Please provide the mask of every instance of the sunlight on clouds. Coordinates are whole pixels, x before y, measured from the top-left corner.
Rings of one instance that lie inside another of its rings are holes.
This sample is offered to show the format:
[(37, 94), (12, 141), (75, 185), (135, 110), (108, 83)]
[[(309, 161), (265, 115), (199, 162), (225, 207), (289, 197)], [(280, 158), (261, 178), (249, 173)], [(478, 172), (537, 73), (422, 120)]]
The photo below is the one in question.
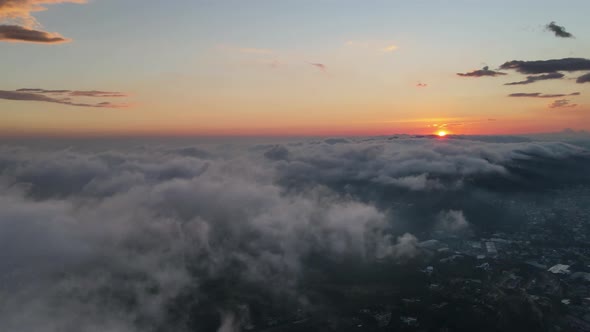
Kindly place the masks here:
[(31, 13), (34, 12), (44, 11), (48, 9), (45, 5), (68, 3), (75, 3), (82, 4), (88, 2), (85, 0), (8, 0), (6, 1), (0, 1), (0, 21), (8, 19), (30, 28), (33, 27), (40, 25)]

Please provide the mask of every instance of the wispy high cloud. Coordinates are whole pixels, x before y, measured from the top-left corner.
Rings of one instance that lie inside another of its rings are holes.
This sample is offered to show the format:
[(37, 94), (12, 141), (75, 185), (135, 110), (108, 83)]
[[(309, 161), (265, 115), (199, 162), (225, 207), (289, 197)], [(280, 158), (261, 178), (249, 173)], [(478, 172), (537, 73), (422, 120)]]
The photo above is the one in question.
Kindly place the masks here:
[(577, 78), (576, 82), (579, 83), (590, 83), (590, 73), (587, 73)]
[(500, 69), (508, 70), (510, 69), (525, 74), (532, 74), (553, 73), (559, 71), (566, 71), (570, 72), (577, 71), (590, 70), (590, 59), (578, 58), (565, 58), (561, 59), (540, 60), (532, 61), (525, 61), (517, 60), (509, 61), (501, 65)]
[(538, 81), (557, 79), (560, 79), (564, 77), (564, 74), (558, 73), (559, 72), (556, 72), (547, 74), (542, 75), (532, 76), (527, 76), (526, 80), (522, 81), (506, 83), (505, 85), (524, 85), (534, 83)]
[(565, 94), (553, 94), (533, 93), (514, 93), (507, 96), (511, 97), (515, 97), (542, 98), (556, 98), (570, 96), (577, 96), (581, 94), (580, 92), (573, 92), (575, 93)]
[(119, 92), (115, 92), (101, 91), (92, 90), (90, 91), (72, 91), (69, 93), (71, 96), (88, 97), (100, 97), (104, 98), (121, 97), (127, 97), (128, 95), (124, 93)]
[(93, 91), (65, 90), (51, 90), (24, 88), (13, 91), (0, 90), (0, 99), (16, 101), (31, 101), (53, 103), (61, 104), (70, 106), (102, 108), (123, 108), (129, 106), (126, 104), (119, 104), (106, 101), (95, 103), (87, 103), (74, 100), (72, 97), (83, 97), (106, 98), (112, 98), (125, 97), (128, 95), (120, 92)]
[(270, 49), (256, 48), (237, 48), (236, 50), (241, 53), (250, 54), (272, 54), (275, 52), (274, 51)]
[(60, 35), (60, 34), (31, 29), (22, 26), (14, 25), (0, 25), (0, 41), (13, 42), (24, 42), (33, 43), (52, 44), (56, 44), (70, 42), (71, 40)]
[(222, 51), (226, 53), (236, 54), (257, 55), (261, 56), (268, 55), (276, 55), (278, 52), (275, 50), (267, 48), (254, 47), (246, 46), (238, 46), (226, 44), (219, 44), (215, 47), (218, 51)]
[(497, 71), (490, 70), (488, 66), (486, 66), (481, 69), (465, 73), (457, 73), (458, 76), (465, 77), (483, 77), (488, 76), (493, 77), (506, 75), (506, 73), (504, 73)]
[(327, 66), (325, 64), (321, 63), (308, 63), (311, 65), (315, 67), (324, 72), (327, 71)]
[(555, 22), (550, 22), (550, 23), (546, 25), (546, 29), (554, 33), (556, 37), (565, 38), (573, 38), (574, 36), (570, 33), (566, 31), (565, 27), (557, 25)]
[(350, 47), (372, 50), (384, 53), (390, 53), (396, 51), (399, 47), (394, 43), (390, 41), (384, 40), (369, 40), (365, 41), (357, 40), (348, 40), (345, 44)]
[(31, 13), (47, 10), (46, 5), (66, 3), (77, 3), (79, 4), (86, 3), (86, 0), (0, 0), (0, 23), (7, 23), (0, 26), (0, 41), (42, 43), (49, 44), (64, 43), (72, 40), (65, 38), (58, 34), (44, 31), (38, 29), (40, 25)]
[(556, 100), (550, 104), (549, 103), (549, 108), (572, 108), (578, 106), (577, 104), (571, 104), (569, 100), (565, 99), (558, 99), (560, 100)]

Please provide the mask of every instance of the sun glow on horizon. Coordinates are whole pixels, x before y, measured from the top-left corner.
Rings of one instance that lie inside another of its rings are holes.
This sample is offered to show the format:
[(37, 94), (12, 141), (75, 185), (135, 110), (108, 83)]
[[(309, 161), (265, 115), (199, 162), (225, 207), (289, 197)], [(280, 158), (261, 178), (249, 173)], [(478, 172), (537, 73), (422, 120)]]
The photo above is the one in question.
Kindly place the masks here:
[(439, 130), (437, 133), (438, 136), (440, 137), (444, 137), (448, 134), (447, 132), (443, 130)]

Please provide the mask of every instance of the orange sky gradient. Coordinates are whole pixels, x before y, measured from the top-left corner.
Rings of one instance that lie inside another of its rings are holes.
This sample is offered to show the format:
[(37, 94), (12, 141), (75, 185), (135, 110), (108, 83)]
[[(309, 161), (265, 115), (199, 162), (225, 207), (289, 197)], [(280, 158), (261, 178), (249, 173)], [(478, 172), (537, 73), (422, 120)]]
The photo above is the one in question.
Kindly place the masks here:
[[(298, 3), (254, 1), (247, 5), (240, 2), (178, 2), (146, 5), (141, 15), (127, 15), (138, 10), (134, 4), (107, 0), (24, 0), (9, 8), (0, 6), (0, 50), (2, 54), (0, 92), (0, 136), (334, 136), (412, 134), (435, 134), (440, 129), (456, 135), (484, 135), (559, 132), (565, 128), (590, 131), (590, 83), (575, 82), (590, 69), (560, 70), (564, 77), (520, 85), (508, 84), (525, 80), (529, 74), (499, 67), (513, 60), (532, 61), (590, 56), (590, 41), (582, 35), (590, 29), (584, 10), (572, 10), (553, 2), (527, 0), (507, 13), (503, 4), (465, 1), (444, 5), (440, 3), (405, 3), (380, 1), (372, 6), (361, 6), (349, 0), (343, 0), (337, 5), (305, 1)], [(543, 26), (553, 20), (565, 25), (577, 38), (557, 38)], [(508, 97), (514, 94), (538, 94), (542, 97)], [(574, 0), (578, 9), (588, 7), (588, 2)], [(14, 25), (30, 29), (15, 34)], [(482, 72), (498, 75), (475, 76), (469, 73)], [(49, 37), (60, 35), (64, 40)]]

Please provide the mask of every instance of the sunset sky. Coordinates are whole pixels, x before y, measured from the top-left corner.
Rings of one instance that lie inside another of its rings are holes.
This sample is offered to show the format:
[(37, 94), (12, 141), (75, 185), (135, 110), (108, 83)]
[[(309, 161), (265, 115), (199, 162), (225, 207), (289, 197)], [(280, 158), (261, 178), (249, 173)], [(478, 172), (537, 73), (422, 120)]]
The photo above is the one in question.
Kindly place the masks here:
[(467, 0), (428, 1), (270, 0), (88, 0), (0, 0), (0, 135), (375, 135), (399, 133), (430, 134), (442, 129), (455, 134), (507, 134), (560, 131), (565, 128), (590, 131), (590, 1), (489, 1)]

